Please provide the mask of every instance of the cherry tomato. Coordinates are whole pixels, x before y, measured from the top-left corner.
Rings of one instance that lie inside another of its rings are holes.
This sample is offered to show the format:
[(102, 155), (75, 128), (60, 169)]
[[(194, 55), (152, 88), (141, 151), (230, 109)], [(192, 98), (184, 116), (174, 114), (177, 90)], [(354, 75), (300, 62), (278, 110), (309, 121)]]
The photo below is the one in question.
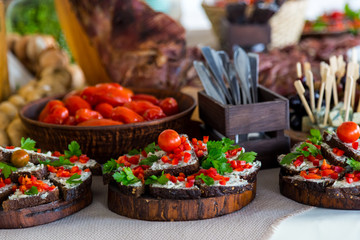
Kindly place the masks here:
[(18, 168), (23, 167), (27, 165), (29, 161), (29, 155), (25, 150), (21, 149), (20, 150), (16, 150), (11, 156), (11, 162), (14, 166)]
[(97, 95), (96, 97), (97, 88), (92, 86), (88, 87), (87, 87), (81, 92), (80, 96), (85, 100), (91, 105), (93, 106), (97, 104), (98, 102)]
[(117, 107), (113, 109), (112, 116), (112, 120), (119, 121), (126, 123), (131, 123), (140, 122), (144, 121), (143, 117), (138, 114), (132, 110), (128, 108), (124, 107)]
[(131, 96), (133, 95), (127, 91), (126, 90), (117, 88), (110, 85), (103, 85), (96, 87), (96, 89), (95, 98), (99, 104), (104, 102), (107, 103), (115, 107), (124, 105), (126, 103), (131, 101)]
[(104, 118), (111, 118), (112, 110), (113, 110), (113, 106), (107, 103), (101, 103), (97, 105), (96, 104), (95, 111), (96, 111), (100, 113)]
[(337, 129), (337, 135), (341, 141), (348, 143), (350, 143), (354, 142), (358, 140), (360, 136), (360, 130), (358, 125), (354, 122), (343, 122)]
[(136, 95), (132, 96), (132, 100), (134, 101), (138, 101), (142, 100), (150, 102), (155, 105), (158, 105), (159, 104), (159, 100), (155, 97), (151, 95), (145, 94), (134, 94)]
[(81, 90), (74, 90), (68, 93), (64, 96), (63, 101), (64, 101), (68, 98), (72, 96), (80, 96), (82, 92)]
[(92, 119), (101, 119), (103, 118), (101, 114), (95, 111), (88, 109), (80, 109), (76, 112), (75, 117), (76, 120), (78, 124), (79, 123)]
[(114, 125), (118, 125), (123, 124), (122, 122), (110, 120), (111, 119), (91, 119), (86, 121), (85, 121), (78, 124), (77, 126), (103, 126)]
[(141, 100), (143, 101), (134, 101), (127, 103), (124, 104), (124, 107), (126, 107), (132, 110), (140, 115), (143, 115), (146, 110), (151, 109), (157, 109), (161, 110), (161, 108), (151, 103), (152, 102)]
[(99, 83), (101, 84), (96, 84), (95, 87), (98, 88), (105, 88), (103, 89), (107, 88), (105, 89), (113, 88), (117, 88), (121, 90), (125, 89), (119, 84), (117, 83)]
[(57, 124), (62, 124), (66, 121), (69, 116), (69, 112), (68, 109), (62, 106), (58, 105), (58, 106), (53, 107), (49, 113), (45, 118), (45, 119), (42, 121), (46, 123)]
[(147, 109), (144, 113), (143, 115), (144, 119), (149, 121), (150, 120), (158, 119), (166, 117), (166, 116), (162, 110), (160, 109), (162, 108), (150, 108), (152, 109)]
[(171, 129), (166, 129), (168, 130), (165, 130), (159, 135), (158, 140), (159, 147), (163, 150), (167, 152), (169, 152), (173, 150), (181, 145), (181, 140), (179, 134), (175, 131)]
[(79, 96), (70, 96), (64, 100), (65, 106), (68, 109), (71, 116), (74, 116), (77, 110), (82, 109), (91, 109), (91, 105), (89, 103)]
[(50, 112), (54, 107), (59, 106), (64, 106), (64, 103), (62, 101), (58, 100), (51, 100), (53, 101), (49, 101), (41, 112), (39, 116), (39, 121), (43, 121), (45, 118)]
[(77, 124), (75, 117), (76, 116), (69, 116), (69, 117), (64, 123), (64, 125), (68, 125), (73, 126)]
[(178, 104), (176, 100), (174, 98), (170, 97), (166, 98), (161, 101), (160, 101), (159, 105), (167, 116), (173, 115), (179, 112)]

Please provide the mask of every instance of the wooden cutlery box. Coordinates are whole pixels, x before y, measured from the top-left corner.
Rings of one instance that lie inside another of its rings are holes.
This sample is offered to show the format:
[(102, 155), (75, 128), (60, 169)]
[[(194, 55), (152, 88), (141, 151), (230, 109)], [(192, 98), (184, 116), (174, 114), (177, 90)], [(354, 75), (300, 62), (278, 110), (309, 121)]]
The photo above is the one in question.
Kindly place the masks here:
[(290, 152), (290, 142), (288, 137), (284, 135), (284, 130), (289, 128), (289, 104), (287, 99), (277, 94), (262, 86), (258, 86), (258, 90), (259, 102), (254, 104), (238, 105), (224, 105), (210, 97), (203, 91), (198, 92), (199, 112), (200, 118), (205, 122), (205, 129), (211, 133), (212, 137), (219, 138), (223, 136), (235, 140), (236, 135), (255, 133), (263, 133), (261, 139), (251, 140), (239, 142), (239, 145), (245, 147), (246, 151), (254, 151), (258, 153), (258, 159), (262, 161), (263, 168), (278, 167), (276, 159), (279, 154)]

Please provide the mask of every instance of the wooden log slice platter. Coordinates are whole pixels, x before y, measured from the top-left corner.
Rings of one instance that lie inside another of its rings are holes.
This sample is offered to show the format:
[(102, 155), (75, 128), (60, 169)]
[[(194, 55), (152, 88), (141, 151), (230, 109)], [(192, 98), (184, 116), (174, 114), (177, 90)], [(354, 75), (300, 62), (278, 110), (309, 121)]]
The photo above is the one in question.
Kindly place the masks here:
[(70, 215), (86, 207), (91, 204), (92, 200), (92, 191), (88, 191), (79, 198), (69, 201), (60, 200), (45, 204), (37, 206), (10, 211), (0, 211), (0, 229), (11, 229), (24, 228), (31, 227), (48, 223), (52, 222)]
[(116, 185), (109, 184), (108, 193), (108, 206), (110, 210), (120, 215), (135, 219), (154, 221), (182, 221), (206, 219), (220, 216), (237, 211), (249, 204), (255, 197), (256, 193), (256, 183), (254, 181), (252, 190), (249, 190), (239, 194), (233, 194), (216, 197), (185, 200), (165, 199), (158, 199), (147, 196), (144, 196), (137, 198), (133, 196), (121, 194)]
[(352, 195), (344, 195), (347, 197), (338, 198), (328, 195), (325, 191), (323, 192), (302, 188), (297, 185), (287, 181), (284, 181), (280, 174), (280, 182), (279, 180), (281, 194), (297, 202), (308, 205), (325, 208), (339, 209), (348, 210), (360, 210), (360, 196)]

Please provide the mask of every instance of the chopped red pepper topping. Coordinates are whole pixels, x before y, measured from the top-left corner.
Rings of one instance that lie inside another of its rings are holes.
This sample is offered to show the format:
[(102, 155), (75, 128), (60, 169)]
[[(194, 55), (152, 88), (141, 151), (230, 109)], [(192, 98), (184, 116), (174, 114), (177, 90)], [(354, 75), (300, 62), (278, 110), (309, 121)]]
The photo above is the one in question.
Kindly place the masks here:
[(352, 145), (353, 149), (357, 150), (359, 145), (359, 142), (357, 141), (355, 142), (353, 142)]

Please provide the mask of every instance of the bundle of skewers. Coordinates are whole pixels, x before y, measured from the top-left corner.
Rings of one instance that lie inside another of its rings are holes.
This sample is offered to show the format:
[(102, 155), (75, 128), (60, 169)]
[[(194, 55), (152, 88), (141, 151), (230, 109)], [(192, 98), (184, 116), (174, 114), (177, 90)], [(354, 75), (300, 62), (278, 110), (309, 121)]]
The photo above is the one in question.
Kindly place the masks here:
[[(297, 71), (298, 79), (293, 83), (308, 116), (303, 118), (302, 125), (302, 130), (305, 131), (315, 127), (321, 129), (336, 128), (346, 121), (353, 121), (360, 124), (360, 103), (356, 108), (355, 104), (356, 82), (359, 78), (359, 71), (360, 69), (355, 50), (353, 51), (351, 60), (347, 63), (344, 61), (343, 56), (332, 56), (329, 61), (329, 64), (321, 61), (320, 68), (321, 81), (319, 89), (319, 97), (316, 104), (315, 99), (314, 80), (310, 65), (307, 61), (302, 65), (298, 61), (297, 66)], [(345, 83), (343, 87), (344, 94), (343, 101), (339, 101), (338, 86), (342, 81), (345, 77)], [(305, 89), (302, 80), (305, 82), (305, 85), (309, 92), (309, 98), (310, 106), (305, 96)], [(302, 69), (304, 69), (304, 77), (302, 74)]]

